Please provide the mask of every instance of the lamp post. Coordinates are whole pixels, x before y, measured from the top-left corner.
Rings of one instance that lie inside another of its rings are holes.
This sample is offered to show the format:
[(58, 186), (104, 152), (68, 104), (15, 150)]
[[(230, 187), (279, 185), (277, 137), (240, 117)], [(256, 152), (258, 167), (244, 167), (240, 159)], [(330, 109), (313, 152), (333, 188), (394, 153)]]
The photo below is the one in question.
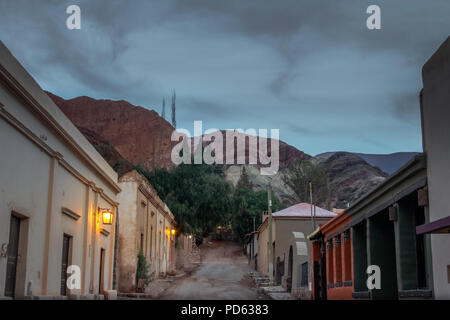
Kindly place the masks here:
[(270, 184), (269, 182), (268, 189), (268, 222), (269, 236), (268, 234), (269, 239), (268, 252), (268, 257), (269, 279), (272, 284), (273, 281), (273, 254), (272, 245), (273, 247), (272, 240), (272, 208), (271, 193), (271, 189)]
[(309, 181), (309, 199), (311, 206), (311, 220), (313, 229), (312, 231), (316, 230), (316, 222), (314, 218), (313, 211), (312, 205), (313, 207), (312, 200), (312, 183), (313, 182)]

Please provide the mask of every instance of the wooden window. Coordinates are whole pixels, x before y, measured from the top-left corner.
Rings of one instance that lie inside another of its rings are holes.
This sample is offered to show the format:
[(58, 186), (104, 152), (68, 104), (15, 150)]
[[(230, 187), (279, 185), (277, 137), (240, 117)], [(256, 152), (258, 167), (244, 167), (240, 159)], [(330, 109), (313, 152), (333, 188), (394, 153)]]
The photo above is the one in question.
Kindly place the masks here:
[(306, 262), (301, 265), (301, 269), (302, 273), (301, 274), (301, 286), (304, 287), (308, 286), (308, 262)]
[(338, 235), (338, 236), (334, 238), (334, 247), (333, 245), (334, 253), (334, 271), (335, 269), (334, 282), (337, 283), (341, 283), (342, 281), (342, 259), (341, 252), (342, 254), (341, 241), (341, 235)]
[(351, 247), (350, 230), (348, 230), (344, 232), (343, 247), (343, 281), (351, 281), (352, 279), (351, 273), (352, 269), (351, 260)]
[(69, 258), (71, 242), (71, 237), (65, 234), (63, 236), (62, 261), (61, 264), (61, 281), (60, 286), (61, 284), (60, 291), (61, 295), (66, 296), (67, 294), (67, 269), (69, 265), (70, 256)]
[(450, 285), (450, 265), (447, 265), (447, 270), (448, 282)]
[(150, 230), (150, 257), (152, 257), (153, 251), (153, 245), (152, 247), (153, 241), (153, 228), (151, 225)]
[(326, 257), (327, 265), (327, 283), (330, 284), (334, 284), (334, 271), (333, 260), (334, 262), (333, 251), (332, 241), (331, 239), (327, 241), (327, 259)]

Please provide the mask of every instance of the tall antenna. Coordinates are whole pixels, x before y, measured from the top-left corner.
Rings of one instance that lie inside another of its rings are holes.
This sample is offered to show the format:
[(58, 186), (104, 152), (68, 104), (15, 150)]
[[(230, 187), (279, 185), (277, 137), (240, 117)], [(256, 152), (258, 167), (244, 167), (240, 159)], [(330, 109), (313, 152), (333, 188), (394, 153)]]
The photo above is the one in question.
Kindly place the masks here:
[(166, 111), (165, 104), (166, 106), (165, 99), (166, 98), (163, 98), (162, 103), (162, 110), (161, 117), (164, 119), (166, 119)]
[(172, 125), (176, 130), (176, 94), (175, 90), (173, 91), (172, 100), (171, 108), (172, 114)]

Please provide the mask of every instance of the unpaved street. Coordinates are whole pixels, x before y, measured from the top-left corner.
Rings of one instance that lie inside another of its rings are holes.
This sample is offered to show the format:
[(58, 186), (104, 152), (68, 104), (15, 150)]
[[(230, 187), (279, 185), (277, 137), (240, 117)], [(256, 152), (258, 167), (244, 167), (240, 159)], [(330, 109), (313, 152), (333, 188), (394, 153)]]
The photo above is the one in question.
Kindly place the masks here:
[(242, 249), (240, 245), (236, 243), (225, 241), (215, 241), (200, 246), (202, 259), (202, 263), (190, 276), (180, 280), (161, 294), (160, 299), (213, 299), (222, 300), (234, 299), (238, 300), (253, 299), (265, 299), (264, 295), (258, 294), (256, 288), (253, 287), (247, 276), (249, 269), (247, 259), (242, 253)]

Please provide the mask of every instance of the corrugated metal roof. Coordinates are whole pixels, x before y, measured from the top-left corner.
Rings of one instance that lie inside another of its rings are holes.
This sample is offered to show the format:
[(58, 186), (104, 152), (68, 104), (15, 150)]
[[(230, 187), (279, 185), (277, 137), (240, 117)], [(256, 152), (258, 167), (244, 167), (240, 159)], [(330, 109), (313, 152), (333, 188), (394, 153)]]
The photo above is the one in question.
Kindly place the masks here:
[[(300, 217), (311, 218), (311, 205), (308, 203), (301, 203), (297, 204), (272, 214), (273, 217)], [(332, 218), (338, 215), (333, 212), (324, 209), (317, 206), (313, 206), (313, 214), (317, 217)]]

